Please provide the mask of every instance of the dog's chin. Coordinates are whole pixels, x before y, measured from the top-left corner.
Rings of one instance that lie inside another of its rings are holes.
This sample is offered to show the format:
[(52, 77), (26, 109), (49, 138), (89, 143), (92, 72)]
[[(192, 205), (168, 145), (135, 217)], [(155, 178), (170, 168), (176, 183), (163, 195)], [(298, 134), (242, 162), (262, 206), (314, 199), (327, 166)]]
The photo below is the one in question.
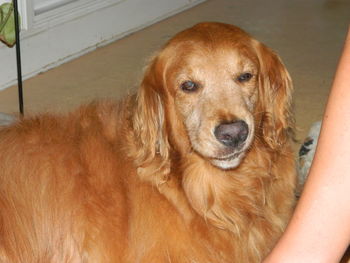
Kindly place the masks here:
[(223, 158), (213, 158), (210, 160), (213, 165), (221, 169), (223, 169), (225, 170), (237, 168), (240, 164), (245, 155), (244, 153), (240, 153), (240, 154), (232, 156), (233, 157)]

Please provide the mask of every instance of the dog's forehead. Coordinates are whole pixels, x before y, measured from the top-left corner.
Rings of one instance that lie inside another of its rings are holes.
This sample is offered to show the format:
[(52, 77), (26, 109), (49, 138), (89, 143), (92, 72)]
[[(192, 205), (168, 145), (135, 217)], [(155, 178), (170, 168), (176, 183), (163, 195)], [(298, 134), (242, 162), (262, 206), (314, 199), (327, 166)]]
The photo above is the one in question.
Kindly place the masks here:
[(254, 40), (244, 32), (235, 27), (232, 29), (236, 29), (239, 31), (228, 29), (222, 34), (219, 33), (212, 28), (206, 29), (200, 31), (190, 29), (180, 33), (171, 40), (169, 42), (166, 46), (164, 52), (168, 54), (167, 58), (170, 59), (170, 57), (181, 64), (206, 64), (204, 63), (215, 64), (226, 63), (227, 67), (249, 62), (257, 64), (258, 59), (256, 51), (252, 43)]
[(248, 61), (249, 61), (249, 57), (243, 52), (239, 49), (229, 47), (231, 48), (221, 48), (202, 50), (199, 48), (193, 51), (186, 57), (188, 61), (192, 63), (213, 64), (220, 64), (222, 63), (228, 66), (239, 65), (243, 64)]
[(218, 48), (216, 49), (202, 48), (198, 47), (189, 49), (185, 48), (179, 52), (177, 52), (176, 59), (176, 66), (184, 70), (189, 69), (200, 69), (201, 72), (204, 72), (208, 70), (215, 71), (217, 70), (222, 71), (238, 71), (243, 70), (254, 69), (257, 65), (255, 60), (253, 56), (250, 56), (243, 52), (239, 49), (235, 48)]
[[(189, 75), (190, 78), (193, 75), (199, 78), (203, 77), (206, 73), (210, 72), (210, 74), (217, 72), (217, 77), (222, 76), (226, 73), (233, 74), (238, 74), (244, 71), (255, 73), (259, 67), (259, 61), (256, 49), (254, 43), (255, 40), (242, 30), (234, 26), (217, 23), (202, 23), (184, 31), (178, 34), (170, 40), (159, 54), (160, 59), (163, 71), (169, 78), (176, 78), (180, 75)], [(195, 71), (199, 74), (190, 74)]]

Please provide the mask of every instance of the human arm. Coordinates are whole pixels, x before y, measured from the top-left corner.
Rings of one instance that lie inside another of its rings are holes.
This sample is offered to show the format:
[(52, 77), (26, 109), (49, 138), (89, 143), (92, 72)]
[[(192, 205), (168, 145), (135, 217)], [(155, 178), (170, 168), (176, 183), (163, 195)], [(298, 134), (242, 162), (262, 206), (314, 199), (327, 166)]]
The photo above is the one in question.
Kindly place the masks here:
[(331, 263), (339, 262), (350, 241), (350, 27), (338, 67), (325, 112), (317, 149), (304, 190), (290, 222), (284, 234), (271, 253), (262, 263)]

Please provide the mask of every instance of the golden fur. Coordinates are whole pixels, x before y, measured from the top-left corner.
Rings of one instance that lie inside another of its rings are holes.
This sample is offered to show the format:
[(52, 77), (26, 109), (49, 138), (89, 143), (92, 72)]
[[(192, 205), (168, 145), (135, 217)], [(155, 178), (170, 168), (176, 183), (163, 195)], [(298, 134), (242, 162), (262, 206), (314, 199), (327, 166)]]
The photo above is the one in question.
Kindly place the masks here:
[[(70, 114), (62, 116), (47, 114), (24, 119), (0, 131), (0, 263), (91, 262), (111, 262), (152, 263), (169, 262), (189, 263), (260, 262), (278, 239), (290, 215), (294, 202), (295, 172), (291, 143), (294, 122), (291, 112), (291, 99), (292, 87), (289, 75), (278, 57), (269, 49), (235, 26), (218, 23), (202, 23), (175, 35), (152, 60), (147, 68), (138, 92), (117, 104), (110, 102), (98, 102), (85, 106)], [(213, 131), (217, 125), (244, 119), (250, 132), (241, 148), (227, 147), (216, 140)], [(186, 80), (196, 84), (197, 90), (187, 91), (181, 88)], [(239, 76), (247, 72), (251, 74), (251, 79), (238, 81)]]

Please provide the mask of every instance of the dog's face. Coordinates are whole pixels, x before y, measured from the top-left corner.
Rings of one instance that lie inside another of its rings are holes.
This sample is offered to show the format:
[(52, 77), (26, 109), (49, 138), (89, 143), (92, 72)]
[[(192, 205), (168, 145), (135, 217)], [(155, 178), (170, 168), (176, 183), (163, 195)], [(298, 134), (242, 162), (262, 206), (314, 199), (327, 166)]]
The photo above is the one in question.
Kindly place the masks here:
[(233, 168), (239, 164), (252, 142), (254, 135), (254, 112), (258, 95), (258, 83), (257, 78), (258, 68), (256, 63), (241, 53), (237, 49), (223, 46), (209, 48), (197, 43), (197, 45), (186, 44), (178, 47), (177, 56), (173, 62), (176, 68), (169, 68), (168, 85), (174, 98), (175, 106), (186, 129), (192, 147), (197, 153), (211, 161), (214, 165), (224, 169)]
[(290, 97), (291, 87), (288, 73), (276, 55), (237, 27), (218, 23), (203, 23), (180, 33), (173, 38), (169, 42), (156, 58), (146, 74), (142, 87), (143, 100), (145, 104), (151, 105), (156, 100), (149, 97), (156, 96), (159, 102), (153, 111), (163, 116), (159, 122), (158, 131), (162, 131), (158, 138), (167, 138), (171, 137), (176, 147), (195, 152), (221, 169), (229, 169), (237, 167), (245, 156), (256, 137), (264, 138), (265, 142), (272, 147), (274, 143), (278, 144), (282, 139), (282, 134), (291, 124), (289, 118)]

